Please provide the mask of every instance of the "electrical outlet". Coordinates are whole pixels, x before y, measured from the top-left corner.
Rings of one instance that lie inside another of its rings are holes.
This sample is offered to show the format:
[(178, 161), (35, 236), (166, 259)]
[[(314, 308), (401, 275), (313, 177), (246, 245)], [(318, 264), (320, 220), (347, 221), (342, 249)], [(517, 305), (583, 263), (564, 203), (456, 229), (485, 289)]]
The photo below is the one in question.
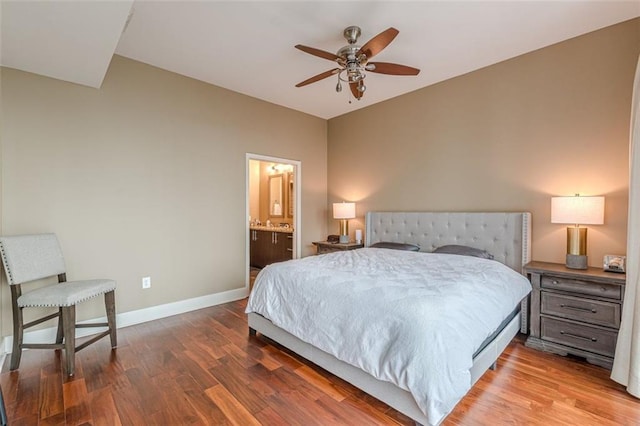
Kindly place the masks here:
[(142, 280), (142, 287), (143, 289), (147, 289), (151, 287), (151, 277), (143, 277)]

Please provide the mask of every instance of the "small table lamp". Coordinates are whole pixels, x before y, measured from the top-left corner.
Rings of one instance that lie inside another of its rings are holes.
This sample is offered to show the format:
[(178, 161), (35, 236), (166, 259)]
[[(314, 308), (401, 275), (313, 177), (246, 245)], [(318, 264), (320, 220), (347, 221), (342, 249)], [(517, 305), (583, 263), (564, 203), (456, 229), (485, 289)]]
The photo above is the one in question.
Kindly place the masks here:
[(604, 196), (579, 196), (577, 193), (576, 196), (556, 197), (552, 197), (551, 204), (551, 223), (574, 224), (574, 226), (567, 227), (567, 243), (566, 266), (572, 269), (588, 269), (587, 250), (587, 228), (578, 225), (602, 225), (604, 222)]
[(355, 203), (341, 202), (343, 203), (333, 203), (333, 219), (340, 219), (340, 232), (339, 243), (349, 243), (348, 219), (352, 219), (356, 217), (355, 212)]

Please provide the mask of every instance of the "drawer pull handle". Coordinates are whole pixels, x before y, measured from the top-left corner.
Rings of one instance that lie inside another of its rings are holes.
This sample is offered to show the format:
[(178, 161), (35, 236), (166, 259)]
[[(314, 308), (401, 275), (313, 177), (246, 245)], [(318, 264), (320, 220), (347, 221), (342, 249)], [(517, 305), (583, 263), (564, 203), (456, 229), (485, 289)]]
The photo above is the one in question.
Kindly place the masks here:
[(556, 280), (554, 280), (553, 279), (552, 284), (556, 285), (560, 283)]
[(590, 308), (585, 308), (581, 307), (568, 305), (564, 304), (560, 304), (560, 307), (563, 308), (580, 311), (585, 312), (589, 312), (595, 314), (597, 313), (597, 310), (594, 308), (588, 309)]
[(560, 334), (575, 338), (576, 338), (593, 342), (597, 342), (598, 339), (594, 337), (586, 337), (566, 332), (561, 330), (560, 333)]
[(285, 250), (290, 251), (292, 252), (293, 251), (292, 248), (288, 248)]

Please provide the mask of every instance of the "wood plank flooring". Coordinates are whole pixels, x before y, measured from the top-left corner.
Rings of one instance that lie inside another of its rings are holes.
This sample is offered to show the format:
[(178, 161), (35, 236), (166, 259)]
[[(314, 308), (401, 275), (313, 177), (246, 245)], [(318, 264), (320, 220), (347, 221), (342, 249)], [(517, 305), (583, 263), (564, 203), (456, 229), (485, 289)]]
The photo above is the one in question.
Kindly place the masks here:
[[(411, 420), (345, 382), (261, 337), (249, 337), (244, 312), (247, 300), (243, 300), (118, 330), (118, 348), (112, 352), (107, 339), (91, 346), (77, 354), (76, 376), (69, 380), (62, 376), (62, 354), (58, 351), (25, 351), (19, 372), (8, 372), (9, 359), (5, 360), (0, 377), (10, 425), (185, 425), (189, 424), (242, 425), (413, 425)], [(511, 343), (499, 360), (497, 370), (487, 372), (445, 421), (445, 425), (640, 425), (640, 402), (626, 393), (622, 387), (610, 380), (608, 371), (579, 360), (539, 352), (525, 347), (521, 338)]]

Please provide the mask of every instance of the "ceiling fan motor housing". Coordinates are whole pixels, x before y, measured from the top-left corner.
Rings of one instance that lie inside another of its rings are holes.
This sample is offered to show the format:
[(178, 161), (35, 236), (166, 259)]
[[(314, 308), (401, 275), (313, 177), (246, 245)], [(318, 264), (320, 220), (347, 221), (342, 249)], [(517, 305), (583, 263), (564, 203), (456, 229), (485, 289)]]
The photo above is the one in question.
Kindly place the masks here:
[(351, 44), (346, 46), (345, 46), (338, 50), (336, 54), (338, 56), (346, 61), (350, 59), (356, 60), (356, 53), (360, 50), (361, 46), (355, 44)]

